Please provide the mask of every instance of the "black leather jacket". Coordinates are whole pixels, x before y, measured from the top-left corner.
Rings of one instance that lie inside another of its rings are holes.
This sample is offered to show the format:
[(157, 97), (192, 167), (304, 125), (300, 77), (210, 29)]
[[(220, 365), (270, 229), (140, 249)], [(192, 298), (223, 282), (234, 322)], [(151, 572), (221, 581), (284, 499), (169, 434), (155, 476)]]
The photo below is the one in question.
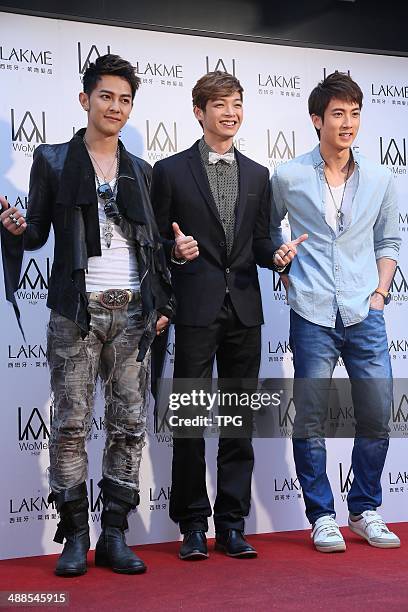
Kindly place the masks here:
[[(47, 307), (74, 321), (80, 328), (84, 338), (89, 331), (89, 318), (85, 285), (85, 273), (88, 257), (101, 255), (100, 236), (94, 173), (93, 167), (82, 140), (84, 130), (80, 130), (70, 142), (56, 145), (41, 145), (35, 151), (31, 172), (28, 205), (26, 218), (27, 228), (22, 236), (16, 238), (1, 226), (3, 262), (7, 299), (13, 303), (17, 314), (18, 310), (14, 294), (18, 286), (24, 250), (38, 249), (46, 243), (52, 225), (55, 237), (54, 256), (48, 291)], [(151, 167), (147, 162), (127, 152), (120, 141), (120, 164), (117, 203), (122, 216), (120, 227), (126, 236), (135, 240), (141, 287), (142, 304), (146, 322), (145, 332), (139, 345), (138, 360), (142, 360), (155, 336), (155, 327), (158, 311), (170, 318), (174, 315), (175, 307), (168, 269), (149, 198)]]

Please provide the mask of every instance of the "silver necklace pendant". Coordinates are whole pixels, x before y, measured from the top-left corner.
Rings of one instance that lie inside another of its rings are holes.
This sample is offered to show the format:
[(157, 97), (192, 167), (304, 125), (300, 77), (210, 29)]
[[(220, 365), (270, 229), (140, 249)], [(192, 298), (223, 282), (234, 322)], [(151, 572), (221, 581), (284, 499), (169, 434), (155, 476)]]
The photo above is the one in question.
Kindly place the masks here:
[(113, 226), (111, 221), (107, 219), (105, 224), (104, 227), (103, 231), (105, 243), (107, 248), (110, 248), (113, 235)]

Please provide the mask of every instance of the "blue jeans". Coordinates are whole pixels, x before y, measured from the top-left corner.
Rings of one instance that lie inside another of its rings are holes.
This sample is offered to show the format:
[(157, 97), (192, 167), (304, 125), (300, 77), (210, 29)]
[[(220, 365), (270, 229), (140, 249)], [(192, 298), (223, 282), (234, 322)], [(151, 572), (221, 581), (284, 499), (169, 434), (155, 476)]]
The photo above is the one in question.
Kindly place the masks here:
[[(381, 477), (388, 448), (389, 421), (392, 401), (392, 374), (383, 311), (370, 309), (365, 320), (345, 328), (338, 312), (334, 329), (309, 322), (291, 309), (290, 318), (290, 345), (293, 353), (295, 373), (295, 387), (294, 399), (296, 410), (293, 439), (294, 458), (298, 478), (303, 490), (307, 518), (312, 524), (323, 515), (335, 515), (333, 494), (326, 472), (326, 451), (323, 433), (327, 414), (327, 405), (323, 407), (324, 385), (317, 381), (330, 381), (337, 359), (341, 356), (351, 381), (356, 431), (352, 456), (354, 479), (347, 497), (349, 511), (354, 514), (377, 508), (382, 502)], [(296, 379), (313, 379), (307, 384)], [(300, 382), (301, 392), (295, 388)]]

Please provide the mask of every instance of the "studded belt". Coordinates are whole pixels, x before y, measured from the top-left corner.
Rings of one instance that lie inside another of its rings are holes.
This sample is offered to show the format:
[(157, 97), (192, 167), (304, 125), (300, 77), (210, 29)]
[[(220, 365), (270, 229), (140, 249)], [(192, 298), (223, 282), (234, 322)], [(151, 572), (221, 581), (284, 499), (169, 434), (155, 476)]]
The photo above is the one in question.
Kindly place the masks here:
[(108, 290), (97, 292), (89, 292), (87, 295), (89, 301), (97, 301), (103, 305), (106, 309), (112, 310), (121, 309), (133, 300), (138, 293), (128, 289), (106, 289)]

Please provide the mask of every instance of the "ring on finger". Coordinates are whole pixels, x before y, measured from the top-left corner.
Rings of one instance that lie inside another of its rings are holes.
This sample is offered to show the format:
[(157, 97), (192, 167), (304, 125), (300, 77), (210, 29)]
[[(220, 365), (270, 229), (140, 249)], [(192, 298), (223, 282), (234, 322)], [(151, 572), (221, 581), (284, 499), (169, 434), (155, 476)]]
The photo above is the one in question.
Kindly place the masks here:
[(285, 256), (289, 256), (287, 255), (292, 252), (291, 248), (290, 250), (289, 248), (285, 254)]
[(15, 222), (16, 227), (20, 227), (21, 225), (20, 221), (18, 220), (20, 219), (14, 219), (14, 224)]
[(14, 213), (11, 213), (8, 215), (11, 221), (15, 222), (16, 218), (14, 215)]

